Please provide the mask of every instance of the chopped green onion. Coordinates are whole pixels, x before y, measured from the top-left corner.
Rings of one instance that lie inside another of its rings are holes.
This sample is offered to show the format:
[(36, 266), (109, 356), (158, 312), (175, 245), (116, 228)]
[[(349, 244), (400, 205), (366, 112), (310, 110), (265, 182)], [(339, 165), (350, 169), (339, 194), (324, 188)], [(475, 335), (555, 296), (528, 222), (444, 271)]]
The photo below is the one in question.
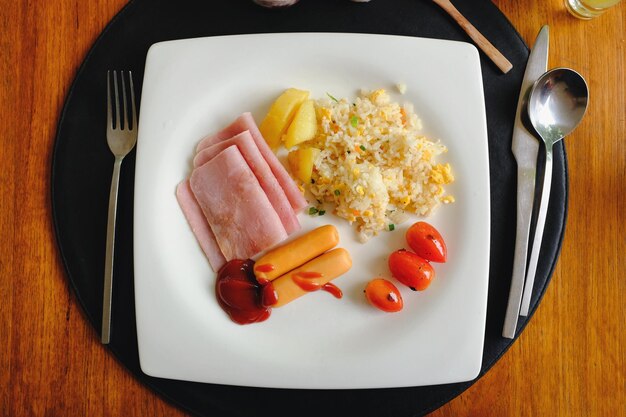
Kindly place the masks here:
[(395, 225), (393, 224), (389, 224), (388, 227), (389, 227), (389, 231), (393, 231), (395, 229)]
[(318, 214), (319, 216), (323, 216), (326, 212), (325, 210), (320, 210)]
[(335, 191), (334, 189), (334, 194), (335, 196), (339, 196), (341, 192), (339, 191), (341, 190), (336, 189)]
[(352, 126), (352, 127), (356, 128), (358, 124), (359, 120), (357, 116), (353, 116), (350, 118), (350, 122)]
[(360, 144), (360, 148), (363, 152), (364, 151), (366, 150), (365, 146), (361, 145)]
[(340, 101), (337, 99), (329, 93), (328, 92), (326, 93), (329, 98), (338, 103)]
[(314, 207), (310, 207), (308, 213), (310, 215), (314, 215), (318, 213), (319, 211), (318, 209)]

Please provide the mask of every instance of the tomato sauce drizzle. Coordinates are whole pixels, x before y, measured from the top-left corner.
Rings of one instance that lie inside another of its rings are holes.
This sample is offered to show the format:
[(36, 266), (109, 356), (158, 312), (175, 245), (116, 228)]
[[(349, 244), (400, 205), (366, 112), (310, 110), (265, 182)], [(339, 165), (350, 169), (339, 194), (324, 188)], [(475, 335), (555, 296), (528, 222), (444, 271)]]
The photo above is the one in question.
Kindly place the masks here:
[(260, 300), (261, 285), (257, 282), (253, 272), (254, 261), (249, 260), (232, 260), (228, 262), (222, 267), (218, 273), (216, 284), (216, 295), (220, 306), (229, 316), (233, 321), (239, 324), (247, 324), (265, 321), (268, 319), (271, 313), (271, 308), (262, 304)]
[(339, 299), (343, 297), (343, 294), (340, 288), (330, 282), (323, 284), (314, 279), (323, 277), (323, 274), (313, 271), (301, 271), (292, 275), (292, 280), (303, 290), (309, 292), (320, 290), (320, 289), (329, 293)]
[(293, 275), (292, 280), (303, 290), (307, 292), (311, 292), (319, 290), (322, 286), (319, 282), (304, 278), (298, 275)]
[(269, 280), (262, 288), (261, 297), (261, 305), (265, 307), (270, 307), (274, 305), (278, 302), (278, 294)]
[[(215, 290), (219, 305), (229, 316), (235, 322), (239, 324), (247, 324), (265, 321), (270, 317), (272, 308), (278, 301), (278, 294), (271, 282), (265, 278), (256, 279), (254, 271), (268, 272), (274, 269), (274, 265), (266, 264), (255, 267), (253, 260), (232, 260), (226, 263), (218, 272)], [(340, 299), (343, 295), (342, 290), (330, 282), (323, 284), (316, 279), (323, 277), (322, 273), (311, 271), (301, 271), (292, 275), (292, 280), (305, 291), (310, 292), (321, 290), (325, 291)]]
[(275, 266), (272, 264), (263, 264), (261, 265), (255, 266), (255, 271), (266, 273), (275, 270)]
[(265, 278), (256, 277), (257, 281), (261, 286), (265, 286), (269, 284), (271, 281)]
[(330, 282), (328, 282), (322, 286), (322, 290), (323, 290), (331, 294), (336, 298), (340, 299), (343, 297), (343, 293), (341, 289), (334, 284)]

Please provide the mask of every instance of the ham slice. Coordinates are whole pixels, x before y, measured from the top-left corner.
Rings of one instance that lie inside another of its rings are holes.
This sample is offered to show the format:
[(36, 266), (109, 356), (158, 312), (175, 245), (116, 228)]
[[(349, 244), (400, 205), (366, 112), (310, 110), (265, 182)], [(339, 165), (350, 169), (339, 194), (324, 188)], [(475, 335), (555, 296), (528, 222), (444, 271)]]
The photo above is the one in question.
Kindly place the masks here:
[(205, 217), (203, 212), (194, 195), (190, 187), (189, 180), (185, 180), (179, 184), (176, 190), (176, 197), (191, 228), (201, 248), (207, 257), (212, 268), (216, 272), (227, 262), (219, 247), (216, 239)]
[(247, 112), (238, 117), (234, 122), (216, 134), (206, 137), (200, 141), (195, 152), (199, 152), (203, 149), (232, 137), (247, 130), (249, 131), (261, 154), (266, 161), (277, 180), (283, 189), (293, 209), (296, 213), (303, 209), (307, 204), (306, 200), (297, 186), (264, 139), (261, 134), (251, 114)]
[(190, 177), (190, 186), (215, 236), (220, 249), (226, 260), (239, 259), (247, 259), (287, 238), (287, 234), (278, 215), (238, 148), (234, 145), (227, 148), (202, 166), (195, 168)]
[(282, 188), (265, 160), (262, 156), (249, 131), (245, 131), (229, 139), (216, 143), (201, 150), (196, 156), (193, 161), (194, 167), (198, 167), (209, 161), (225, 149), (233, 145), (236, 146), (256, 177), (278, 215), (287, 233), (290, 234), (300, 229), (300, 224), (294, 211)]

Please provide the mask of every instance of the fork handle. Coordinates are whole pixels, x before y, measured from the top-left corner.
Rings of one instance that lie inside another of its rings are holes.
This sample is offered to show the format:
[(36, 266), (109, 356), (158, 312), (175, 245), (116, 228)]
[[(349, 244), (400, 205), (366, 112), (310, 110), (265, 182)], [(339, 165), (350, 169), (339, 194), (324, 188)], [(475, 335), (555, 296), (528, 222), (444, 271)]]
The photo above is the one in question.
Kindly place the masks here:
[(110, 342), (111, 326), (112, 290), (113, 282), (114, 248), (115, 242), (115, 232), (118, 194), (120, 171), (122, 161), (122, 157), (115, 157), (112, 179), (109, 198), (107, 230), (105, 264), (103, 300), (102, 315), (101, 342), (106, 345)]

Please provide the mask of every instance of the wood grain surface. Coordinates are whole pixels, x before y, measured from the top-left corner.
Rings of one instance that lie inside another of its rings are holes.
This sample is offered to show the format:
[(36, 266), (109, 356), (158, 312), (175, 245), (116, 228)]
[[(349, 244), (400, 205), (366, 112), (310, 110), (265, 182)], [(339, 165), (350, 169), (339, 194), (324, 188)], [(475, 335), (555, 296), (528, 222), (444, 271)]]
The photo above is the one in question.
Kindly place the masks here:
[[(125, 0), (0, 0), (0, 30), (1, 99), (0, 194), (0, 414), (4, 416), (180, 416), (184, 414), (141, 385), (100, 344), (96, 331), (89, 326), (67, 282), (57, 250), (51, 220), (50, 185), (51, 155), (56, 126), (67, 90), (84, 56), (106, 23), (125, 5)], [(495, 0), (529, 44), (542, 24), (551, 25), (550, 66), (569, 66), (581, 72), (589, 82), (591, 94), (589, 113), (576, 132), (566, 139), (570, 172), (569, 218), (562, 253), (549, 288), (535, 316), (517, 342), (486, 376), (457, 398), (431, 414), (434, 416), (626, 416), (625, 262), (626, 250), (626, 139), (625, 34), (626, 8), (623, 4), (592, 21), (579, 21), (565, 13), (561, 0)]]

